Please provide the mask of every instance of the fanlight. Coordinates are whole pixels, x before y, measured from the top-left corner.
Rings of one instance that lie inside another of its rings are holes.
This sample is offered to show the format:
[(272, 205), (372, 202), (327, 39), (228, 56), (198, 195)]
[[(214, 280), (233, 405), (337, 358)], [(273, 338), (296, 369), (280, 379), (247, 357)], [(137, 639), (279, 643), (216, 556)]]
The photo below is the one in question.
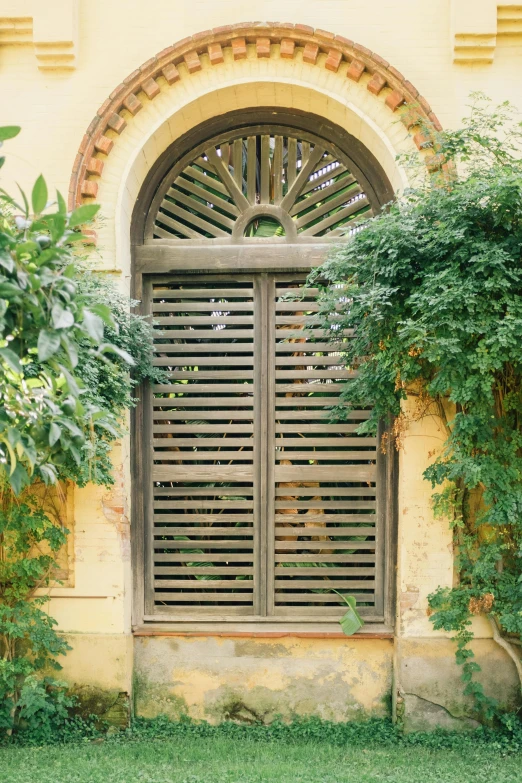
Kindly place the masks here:
[(261, 239), (272, 241), (315, 241), (319, 238), (333, 238), (353, 232), (360, 223), (372, 215), (372, 207), (363, 187), (350, 170), (348, 160), (332, 145), (310, 134), (284, 127), (257, 126), (239, 129), (205, 143), (181, 159), (165, 177), (153, 201), (147, 232), (147, 239), (242, 241)]

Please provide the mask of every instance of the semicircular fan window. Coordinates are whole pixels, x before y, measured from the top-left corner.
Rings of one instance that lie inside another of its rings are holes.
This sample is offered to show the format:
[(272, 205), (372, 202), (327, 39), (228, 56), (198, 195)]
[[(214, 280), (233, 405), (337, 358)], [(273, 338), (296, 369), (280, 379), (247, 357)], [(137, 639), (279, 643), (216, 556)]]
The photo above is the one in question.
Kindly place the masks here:
[(284, 128), (260, 130), (259, 126), (235, 131), (203, 144), (176, 164), (164, 182), (154, 201), (155, 215), (148, 236), (157, 239), (211, 239), (215, 240), (289, 237), (290, 232), (303, 242), (313, 238), (330, 238), (353, 233), (359, 223), (372, 215), (371, 204), (361, 185), (350, 171), (349, 163), (334, 146), (309, 134)]

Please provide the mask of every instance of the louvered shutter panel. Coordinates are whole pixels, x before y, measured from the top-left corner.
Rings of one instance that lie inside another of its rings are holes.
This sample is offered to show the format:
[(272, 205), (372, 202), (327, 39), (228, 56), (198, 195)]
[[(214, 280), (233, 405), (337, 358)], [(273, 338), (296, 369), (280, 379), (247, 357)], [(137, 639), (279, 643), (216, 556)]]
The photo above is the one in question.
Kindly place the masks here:
[(332, 420), (329, 408), (339, 402), (340, 384), (355, 375), (342, 361), (343, 340), (350, 339), (348, 332), (339, 335), (339, 343), (326, 343), (322, 331), (314, 327), (318, 310), (315, 290), (303, 288), (303, 283), (278, 279), (273, 290), (274, 356), (272, 415), (274, 423), (273, 486), (274, 507), (273, 540), (273, 583), (272, 610), (275, 615), (340, 616), (347, 609), (338, 593), (354, 595), (363, 614), (378, 615), (382, 613), (382, 535), (381, 514), (377, 514), (377, 439), (356, 434), (356, 429), (369, 414), (369, 410), (350, 410), (342, 421)]
[(154, 363), (166, 372), (165, 382), (152, 389), (153, 470), (152, 570), (154, 611), (196, 614), (254, 614), (254, 589), (258, 541), (258, 522), (255, 512), (254, 466), (260, 459), (254, 447), (254, 419), (259, 384), (255, 369), (254, 285), (251, 279), (242, 283), (212, 281), (188, 281), (153, 284), (151, 312), (155, 322)]
[(151, 474), (145, 509), (148, 533), (146, 567), (148, 614), (186, 617), (221, 616), (291, 617), (299, 620), (340, 617), (346, 610), (342, 594), (355, 596), (362, 614), (373, 620), (382, 620), (384, 599), (384, 458), (377, 446), (379, 439), (356, 434), (357, 427), (369, 416), (369, 410), (349, 410), (341, 421), (332, 420), (331, 407), (338, 403), (342, 383), (356, 376), (342, 361), (343, 342), (350, 339), (350, 330), (340, 331), (337, 343), (328, 342), (317, 323), (316, 290), (304, 288), (303, 279), (265, 273), (248, 276), (191, 276), (149, 283), (148, 309), (154, 320), (154, 363), (165, 372), (164, 381), (150, 389), (145, 437), (150, 430)]

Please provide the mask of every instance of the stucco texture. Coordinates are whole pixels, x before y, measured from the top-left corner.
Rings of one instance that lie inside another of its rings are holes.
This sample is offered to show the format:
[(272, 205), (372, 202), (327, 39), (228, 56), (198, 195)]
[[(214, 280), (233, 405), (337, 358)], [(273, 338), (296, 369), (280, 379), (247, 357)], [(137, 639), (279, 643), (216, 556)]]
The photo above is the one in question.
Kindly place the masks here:
[(381, 716), (390, 714), (390, 703), (393, 645), (392, 640), (308, 639), (286, 637), (277, 639), (197, 637), (147, 637), (135, 639), (135, 707), (137, 714), (149, 717), (164, 713), (176, 718), (184, 715), (213, 722), (230, 719), (246, 722), (262, 721), (269, 722), (278, 716), (287, 720), (296, 716), (316, 715), (324, 719), (339, 721), (360, 718), (369, 715)]
[[(433, 518), (430, 487), (421, 475), (441, 448), (444, 434), (434, 418), (410, 425), (399, 455), (396, 639), (251, 638), (170, 636), (133, 637), (132, 606), (130, 437), (126, 436), (114, 451), (115, 485), (111, 490), (89, 487), (74, 492), (73, 547), (67, 564), (71, 575), (66, 584), (52, 588), (48, 607), (73, 647), (64, 662), (63, 676), (74, 685), (133, 695), (137, 714), (152, 716), (163, 712), (218, 721), (228, 717), (245, 721), (310, 714), (336, 720), (389, 714), (391, 700), (411, 717), (410, 726), (445, 725), (470, 713), (454, 661), (454, 646), (444, 633), (434, 632), (427, 613), (427, 596), (439, 586), (452, 585), (454, 574), (452, 539), (446, 520)], [(15, 192), (17, 181), (28, 191), (42, 171), (50, 185), (66, 195), (79, 144), (94, 115), (119, 83), (157, 52), (203, 29), (248, 21), (254, 13), (246, 1), (174, 3), (169, 0), (45, 0), (45, 17), (34, 0), (0, 0), (0, 64), (1, 124), (20, 124), (24, 131), (6, 147), (7, 161), (2, 170), (2, 187)], [(227, 49), (223, 63), (212, 66), (204, 53), (200, 72), (191, 75), (180, 65), (181, 79), (171, 86), (160, 78), (160, 94), (152, 101), (140, 94), (143, 106), (135, 118), (128, 113), (123, 133), (107, 132), (115, 144), (99, 179), (98, 245), (90, 259), (94, 267), (112, 275), (123, 292), (131, 288), (130, 227), (132, 211), (146, 175), (163, 151), (181, 135), (212, 116), (250, 106), (279, 106), (313, 112), (343, 126), (373, 152), (398, 191), (408, 184), (406, 173), (396, 161), (396, 154), (417, 150), (405, 128), (383, 100), (367, 91), (368, 73), (359, 83), (346, 78), (346, 62), (339, 73), (304, 63), (300, 52), (292, 59), (282, 59), (277, 46), (268, 59), (258, 58), (251, 42), (246, 58), (236, 62)], [(255, 17), (311, 25), (358, 42), (402, 72), (427, 100), (444, 126), (455, 128), (466, 113), (471, 90), (482, 90), (496, 101), (520, 102), (522, 35), (496, 35), (497, 3), (492, 0), (374, 1), (370, 7), (364, 0), (257, 0)], [(519, 689), (513, 665), (491, 639), (488, 623), (476, 620), (476, 648), (487, 690), (511, 705)], [(476, 35), (490, 35), (488, 53), (476, 46)], [(62, 49), (75, 53), (65, 68)], [(62, 39), (49, 46), (58, 28)]]

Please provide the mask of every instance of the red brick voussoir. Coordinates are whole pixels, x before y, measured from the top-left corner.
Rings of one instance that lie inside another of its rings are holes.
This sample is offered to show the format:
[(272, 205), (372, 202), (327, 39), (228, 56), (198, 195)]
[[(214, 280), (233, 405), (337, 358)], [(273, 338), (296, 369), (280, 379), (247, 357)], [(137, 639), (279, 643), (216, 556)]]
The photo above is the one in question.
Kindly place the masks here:
[[(345, 37), (304, 25), (275, 22), (261, 23), (256, 22), (221, 26), (186, 38), (164, 49), (130, 74), (114, 89), (98, 111), (83, 137), (73, 168), (69, 191), (69, 205), (70, 209), (96, 197), (105, 159), (110, 154), (120, 135), (142, 107), (144, 99), (153, 100), (164, 89), (175, 89), (178, 82), (189, 78), (203, 68), (202, 58), (208, 58), (211, 67), (219, 68), (227, 59), (227, 51), (232, 62), (250, 57), (292, 60), (298, 58), (304, 63), (345, 75), (350, 81), (363, 82), (367, 74), (366, 87), (376, 100), (382, 101), (392, 113), (407, 105), (405, 125), (409, 133), (417, 138), (430, 127), (439, 130), (441, 126), (428, 103), (404, 76), (379, 55)], [(429, 166), (432, 171), (436, 161), (432, 159)], [(428, 140), (423, 138), (423, 147), (428, 145)]]

